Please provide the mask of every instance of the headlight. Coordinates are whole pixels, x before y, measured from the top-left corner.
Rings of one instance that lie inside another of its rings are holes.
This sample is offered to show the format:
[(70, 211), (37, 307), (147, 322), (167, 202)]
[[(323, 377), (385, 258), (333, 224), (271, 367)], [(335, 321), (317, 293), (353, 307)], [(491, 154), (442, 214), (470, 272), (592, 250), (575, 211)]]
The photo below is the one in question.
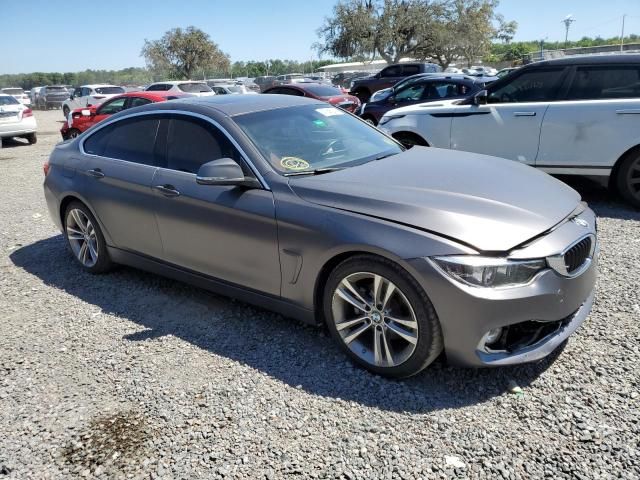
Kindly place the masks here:
[(379, 124), (379, 125), (383, 125), (387, 123), (392, 120), (402, 118), (406, 116), (404, 115), (394, 115), (392, 116), (383, 116), (380, 121)]
[(542, 259), (528, 260), (511, 260), (504, 258), (486, 257), (471, 255), (433, 257), (432, 259), (441, 270), (456, 280), (468, 285), (477, 287), (498, 288), (524, 285), (530, 282), (536, 274), (547, 267), (546, 261)]

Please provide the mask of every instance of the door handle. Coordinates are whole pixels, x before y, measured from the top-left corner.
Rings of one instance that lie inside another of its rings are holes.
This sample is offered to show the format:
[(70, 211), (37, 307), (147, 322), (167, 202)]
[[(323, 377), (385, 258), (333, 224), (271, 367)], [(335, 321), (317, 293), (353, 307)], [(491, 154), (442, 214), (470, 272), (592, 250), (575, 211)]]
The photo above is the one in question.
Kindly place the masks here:
[(86, 172), (89, 176), (91, 176), (95, 178), (103, 178), (105, 175), (101, 170), (100, 168), (94, 168), (96, 169), (91, 169)]
[(631, 114), (640, 114), (640, 109), (619, 109), (621, 110), (616, 110), (616, 114), (622, 115)]
[(521, 116), (536, 116), (536, 112), (528, 111), (521, 111), (517, 112), (514, 112), (514, 116), (518, 117)]
[(156, 190), (163, 194), (164, 196), (169, 197), (175, 197), (180, 195), (180, 192), (172, 185), (166, 184), (164, 185), (157, 185), (153, 187)]

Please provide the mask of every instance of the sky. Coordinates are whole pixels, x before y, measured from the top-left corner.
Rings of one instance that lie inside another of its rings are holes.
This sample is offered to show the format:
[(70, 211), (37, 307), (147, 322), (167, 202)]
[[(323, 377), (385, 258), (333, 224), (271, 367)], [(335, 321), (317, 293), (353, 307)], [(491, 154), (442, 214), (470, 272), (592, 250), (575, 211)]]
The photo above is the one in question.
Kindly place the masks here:
[[(168, 29), (193, 25), (205, 31), (233, 61), (261, 60), (276, 58), (304, 61), (319, 58), (311, 46), (318, 40), (316, 32), (325, 17), (331, 14), (335, 0), (240, 0), (233, 1), (205, 0), (160, 1), (156, 0), (110, 0), (106, 2), (83, 2), (79, 4), (46, 0), (31, 0), (22, 8), (15, 8), (14, 0), (0, 0), (0, 14), (3, 20), (0, 36), (0, 73), (24, 73), (36, 71), (80, 71), (86, 69), (119, 69), (134, 66), (144, 66), (144, 61), (139, 55), (145, 39), (158, 39)], [(640, 0), (501, 0), (498, 10), (507, 20), (516, 20), (519, 25), (515, 40), (564, 40), (564, 25), (560, 22), (570, 13), (577, 20), (571, 26), (569, 39), (578, 39), (584, 36), (612, 37), (620, 34), (622, 15), (627, 14), (625, 32), (640, 34)], [(11, 4), (11, 8), (1, 8), (5, 2)]]

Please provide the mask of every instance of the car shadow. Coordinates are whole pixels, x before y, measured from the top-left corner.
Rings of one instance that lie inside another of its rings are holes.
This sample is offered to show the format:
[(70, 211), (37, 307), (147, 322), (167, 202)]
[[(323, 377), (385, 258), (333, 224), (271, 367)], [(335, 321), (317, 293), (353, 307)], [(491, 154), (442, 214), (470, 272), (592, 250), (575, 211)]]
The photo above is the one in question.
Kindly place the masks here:
[(147, 341), (167, 335), (173, 335), (214, 354), (226, 357), (260, 371), (288, 385), (315, 395), (340, 399), (391, 411), (428, 412), (477, 404), (506, 393), (512, 381), (523, 388), (533, 383), (555, 360), (564, 346), (546, 359), (537, 363), (492, 369), (466, 369), (449, 366), (441, 358), (417, 376), (400, 381), (385, 379), (352, 365), (335, 345), (325, 329), (303, 325), (297, 321), (175, 281), (127, 267), (121, 267), (106, 275), (92, 275), (82, 271), (72, 257), (61, 234), (15, 249), (9, 256), (15, 265), (40, 278), (45, 284), (99, 307), (105, 312), (127, 319), (140, 325), (140, 331), (124, 336), (124, 340), (134, 342)]
[(2, 143), (2, 147), (3, 149), (8, 148), (13, 148), (25, 146), (29, 146), (30, 145), (26, 139), (15, 137), (6, 137), (8, 138), (4, 138), (0, 139)]
[(616, 193), (609, 190), (606, 186), (590, 177), (572, 176), (557, 176), (557, 178), (576, 190), (589, 205), (599, 217), (613, 218), (627, 220), (640, 220), (640, 210), (633, 207), (626, 203), (624, 199)]

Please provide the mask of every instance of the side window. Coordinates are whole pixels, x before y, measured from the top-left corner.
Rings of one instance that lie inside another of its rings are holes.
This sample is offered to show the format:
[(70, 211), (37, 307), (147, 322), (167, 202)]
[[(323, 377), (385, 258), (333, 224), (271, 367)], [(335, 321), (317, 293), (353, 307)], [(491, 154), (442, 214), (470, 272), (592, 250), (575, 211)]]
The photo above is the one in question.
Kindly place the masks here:
[(139, 106), (145, 105), (151, 103), (152, 103), (150, 99), (139, 97), (133, 97), (130, 99), (130, 103), (128, 108), (133, 108)]
[(415, 101), (421, 99), (426, 86), (426, 84), (415, 84), (403, 89), (395, 95), (395, 100), (398, 102)]
[(420, 67), (417, 65), (406, 65), (402, 67), (402, 74), (405, 76), (409, 76), (414, 75), (420, 73)]
[(168, 131), (166, 161), (166, 168), (195, 174), (201, 165), (210, 161), (222, 158), (231, 158), (242, 163), (241, 156), (225, 135), (212, 125), (202, 120), (191, 118), (173, 118), (170, 122)]
[(170, 86), (163, 84), (154, 84), (156, 85), (152, 85), (146, 89), (148, 90), (146, 91), (166, 91), (170, 89)]
[(137, 117), (116, 122), (99, 130), (88, 137), (84, 144), (84, 149), (86, 153), (148, 165), (154, 165), (154, 149), (157, 132), (160, 120), (156, 118), (144, 117)]
[(455, 83), (449, 82), (438, 82), (434, 84), (434, 89), (437, 96), (434, 98), (442, 98), (440, 99), (456, 97), (462, 94), (459, 89), (460, 85)]
[(215, 86), (211, 88), (216, 94), (221, 95), (227, 94), (226, 90), (224, 88)]
[(122, 97), (124, 98), (119, 98), (108, 102), (104, 104), (97, 110), (97, 114), (101, 115), (110, 114), (114, 114), (123, 110), (126, 101), (126, 97)]
[(491, 90), (488, 97), (488, 103), (540, 102), (555, 100), (564, 72), (564, 68), (546, 68), (526, 71), (512, 78), (510, 82), (499, 87)]
[(636, 66), (632, 66), (612, 65), (607, 67), (597, 66), (578, 67), (567, 96), (569, 100), (605, 99), (626, 98), (640, 98), (640, 67)]
[(82, 96), (82, 88), (78, 87), (79, 88), (75, 88), (74, 93), (74, 97), (78, 97)]
[(381, 77), (396, 77), (401, 76), (401, 67), (399, 66), (389, 66), (391, 67), (387, 67), (381, 71)]
[(86, 87), (82, 87), (84, 88), (81, 88), (81, 92), (80, 96), (84, 97), (85, 96), (89, 96), (91, 93), (90, 89)]

